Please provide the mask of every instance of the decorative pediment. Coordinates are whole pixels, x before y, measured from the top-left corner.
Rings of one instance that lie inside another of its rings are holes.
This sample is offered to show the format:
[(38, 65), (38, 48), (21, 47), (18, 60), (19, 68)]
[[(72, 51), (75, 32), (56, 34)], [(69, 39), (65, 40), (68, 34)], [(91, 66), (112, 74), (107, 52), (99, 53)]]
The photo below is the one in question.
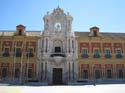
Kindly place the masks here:
[(62, 10), (59, 6), (57, 8), (53, 10), (53, 14), (58, 15), (56, 16), (64, 14), (63, 8)]

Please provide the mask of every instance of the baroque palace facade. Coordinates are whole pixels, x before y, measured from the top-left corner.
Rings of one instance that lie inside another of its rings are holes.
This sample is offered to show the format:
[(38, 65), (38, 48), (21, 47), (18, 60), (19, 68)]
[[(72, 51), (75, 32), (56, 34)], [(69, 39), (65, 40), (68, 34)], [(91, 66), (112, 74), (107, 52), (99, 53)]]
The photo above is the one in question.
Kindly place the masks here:
[(101, 81), (110, 80), (125, 80), (125, 33), (108, 33), (100, 32), (98, 27), (91, 27), (89, 32), (72, 32), (72, 25), (73, 17), (68, 13), (66, 14), (61, 8), (57, 7), (52, 13), (47, 12), (43, 19), (44, 21), (44, 31), (26, 31), (26, 27), (22, 25), (16, 26), (16, 31), (0, 31), (0, 82), (17, 82), (34, 81), (45, 82), (49, 84), (66, 84), (70, 82), (76, 82), (79, 80), (86, 80), (90, 81), (97, 80)]

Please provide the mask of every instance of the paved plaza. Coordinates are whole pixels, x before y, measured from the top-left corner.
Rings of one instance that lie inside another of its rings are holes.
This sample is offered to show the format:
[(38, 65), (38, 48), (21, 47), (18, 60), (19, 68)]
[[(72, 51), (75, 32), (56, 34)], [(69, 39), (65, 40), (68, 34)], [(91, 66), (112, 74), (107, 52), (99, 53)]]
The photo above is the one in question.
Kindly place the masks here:
[(0, 93), (125, 93), (125, 84), (110, 84), (108, 85), (98, 85), (94, 86), (92, 85), (76, 86), (8, 86), (6, 85), (0, 86)]

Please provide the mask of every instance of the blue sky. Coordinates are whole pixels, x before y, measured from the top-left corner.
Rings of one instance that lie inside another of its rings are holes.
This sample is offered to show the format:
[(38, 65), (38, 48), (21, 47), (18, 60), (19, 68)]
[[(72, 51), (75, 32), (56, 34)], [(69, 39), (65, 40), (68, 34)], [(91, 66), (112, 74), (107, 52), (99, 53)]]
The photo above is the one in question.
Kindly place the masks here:
[(102, 32), (125, 32), (124, 28), (125, 26), (125, 0), (0, 0), (0, 30), (15, 30), (16, 25), (21, 24), (25, 25), (27, 28), (27, 30), (43, 30), (43, 17), (46, 13), (48, 11), (52, 12), (54, 8), (55, 8), (59, 5), (66, 13), (69, 12), (73, 17), (74, 18), (73, 23), (73, 31), (89, 31), (89, 28), (93, 26), (98, 26)]

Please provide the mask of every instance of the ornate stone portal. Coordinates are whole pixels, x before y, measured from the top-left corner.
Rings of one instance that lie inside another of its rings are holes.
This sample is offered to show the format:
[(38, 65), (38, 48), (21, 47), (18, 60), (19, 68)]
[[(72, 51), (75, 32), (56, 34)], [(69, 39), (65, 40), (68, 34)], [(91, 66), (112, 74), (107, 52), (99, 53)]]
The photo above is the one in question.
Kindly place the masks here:
[[(38, 56), (40, 60), (39, 61), (39, 79), (43, 82), (47, 82), (50, 84), (59, 84), (60, 82), (65, 83), (71, 82), (75, 82), (77, 79), (78, 70), (77, 61), (76, 61), (78, 57), (77, 54), (77, 43), (75, 35), (71, 28), (72, 28), (72, 21), (73, 19), (71, 15), (67, 14), (65, 14), (63, 10), (61, 8), (57, 7), (57, 8), (53, 10), (53, 12), (49, 14), (47, 11), (47, 13), (44, 17), (44, 30), (39, 41), (38, 42), (39, 45), (38, 48), (39, 55)], [(56, 81), (54, 80), (57, 80), (52, 78), (54, 77), (60, 77), (61, 75), (61, 78)], [(56, 74), (54, 73), (58, 72), (61, 74)], [(59, 69), (61, 71), (56, 71)], [(57, 72), (54, 72), (55, 71)]]

